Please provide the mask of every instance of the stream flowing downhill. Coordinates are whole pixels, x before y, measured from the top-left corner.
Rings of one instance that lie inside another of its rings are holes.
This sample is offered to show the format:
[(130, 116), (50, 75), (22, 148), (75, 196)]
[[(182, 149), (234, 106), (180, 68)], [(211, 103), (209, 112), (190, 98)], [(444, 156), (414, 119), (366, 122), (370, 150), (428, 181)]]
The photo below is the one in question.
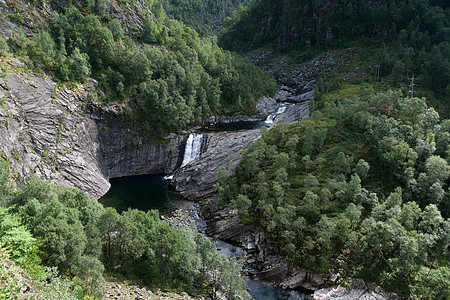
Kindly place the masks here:
[[(280, 288), (265, 285), (254, 280), (249, 275), (245, 275), (247, 280), (247, 289), (252, 298), (258, 300), (306, 300), (312, 299), (310, 296), (294, 290), (284, 290)], [(206, 221), (199, 215), (200, 205), (196, 203), (192, 211), (193, 216), (197, 225), (198, 231), (205, 237), (216, 244), (216, 248), (220, 253), (225, 255), (229, 258), (236, 258), (238, 259), (246, 255), (246, 251), (240, 247), (232, 245), (222, 240), (211, 237), (206, 234)], [(247, 265), (243, 265), (243, 272), (255, 272), (256, 270)]]
[[(261, 283), (254, 281), (251, 276), (245, 275), (247, 280), (247, 289), (254, 300), (267, 299), (271, 300), (284, 299), (298, 300), (311, 299), (310, 296), (295, 290), (284, 290), (280, 288), (265, 285)], [(243, 258), (247, 253), (243, 248), (232, 245), (226, 242), (207, 235), (206, 232), (207, 227), (206, 222), (200, 215), (200, 204), (197, 202), (191, 212), (195, 220), (199, 232), (205, 237), (215, 243), (219, 252), (230, 258)], [(185, 166), (191, 161), (200, 156), (204, 149), (204, 145), (207, 138), (206, 134), (192, 133), (187, 140), (182, 165), (171, 175), (164, 178), (170, 180), (177, 171)], [(281, 103), (277, 111), (270, 113), (264, 122), (259, 122), (259, 127), (266, 126), (270, 126), (274, 125), (275, 119), (281, 114), (285, 112), (288, 107), (295, 104), (287, 103)], [(246, 130), (247, 123), (241, 128), (242, 121), (233, 127), (234, 124), (227, 124), (228, 128), (233, 128), (233, 130)], [(257, 272), (251, 266), (243, 265), (243, 271), (249, 273)]]
[[(185, 146), (183, 160), (180, 166), (170, 175), (155, 175), (124, 177), (111, 180), (112, 186), (108, 194), (101, 198), (100, 202), (107, 206), (113, 206), (122, 211), (131, 208), (137, 208), (145, 211), (151, 209), (157, 209), (164, 214), (183, 206), (182, 210), (190, 212), (197, 226), (199, 232), (205, 237), (215, 243), (219, 252), (230, 258), (235, 257), (239, 259), (247, 255), (246, 251), (241, 247), (235, 246), (206, 234), (206, 222), (200, 215), (200, 203), (195, 203), (188, 205), (182, 205), (187, 202), (170, 190), (169, 182), (173, 177), (175, 173), (192, 161), (200, 156), (204, 152), (207, 139), (207, 133), (191, 133), (188, 138)], [(257, 300), (262, 299), (274, 300), (283, 299), (298, 300), (311, 299), (310, 296), (294, 290), (284, 290), (280, 288), (264, 285), (253, 280), (251, 276), (245, 275), (247, 281), (247, 289), (253, 299)], [(265, 121), (261, 122), (261, 126), (269, 126), (273, 125), (276, 117), (283, 113), (290, 104), (282, 103), (277, 111), (269, 115)], [(243, 265), (243, 272), (248, 273), (253, 273), (257, 271), (248, 265)], [(240, 130), (245, 130), (248, 128), (243, 128)]]
[(268, 115), (268, 116), (264, 122), (267, 125), (273, 125), (276, 117), (281, 114), (284, 113), (289, 105), (288, 103), (281, 103), (277, 111)]

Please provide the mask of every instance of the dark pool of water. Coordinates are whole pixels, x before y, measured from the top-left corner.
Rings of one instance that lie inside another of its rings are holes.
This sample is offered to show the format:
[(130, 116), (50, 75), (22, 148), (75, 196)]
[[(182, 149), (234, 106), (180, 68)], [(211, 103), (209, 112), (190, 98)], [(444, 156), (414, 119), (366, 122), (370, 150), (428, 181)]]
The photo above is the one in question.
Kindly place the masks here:
[(104, 205), (110, 207), (114, 207), (120, 212), (128, 209), (129, 208), (133, 208), (145, 211), (156, 209), (164, 213), (175, 208), (178, 201), (183, 200), (176, 192), (172, 190), (167, 180), (163, 179), (163, 175), (144, 175), (142, 176), (135, 176), (116, 178), (110, 179), (111, 189), (101, 198), (98, 200)]
[[(157, 209), (164, 214), (176, 208), (185, 200), (171, 189), (168, 180), (163, 179), (163, 175), (145, 175), (143, 176), (135, 176), (116, 178), (110, 179), (111, 189), (99, 200), (104, 206), (114, 207), (120, 212), (129, 208), (133, 208), (145, 211), (153, 209)], [(249, 277), (247, 277), (247, 288), (253, 299), (260, 300), (273, 300), (286, 299), (295, 300), (312, 299), (307, 295), (297, 291), (288, 291), (278, 288), (270, 287), (254, 281)], [(235, 257), (239, 258), (245, 254), (243, 249), (214, 238), (208, 237), (215, 242), (219, 251), (229, 257)], [(197, 215), (199, 226), (203, 234), (206, 230), (206, 222)]]

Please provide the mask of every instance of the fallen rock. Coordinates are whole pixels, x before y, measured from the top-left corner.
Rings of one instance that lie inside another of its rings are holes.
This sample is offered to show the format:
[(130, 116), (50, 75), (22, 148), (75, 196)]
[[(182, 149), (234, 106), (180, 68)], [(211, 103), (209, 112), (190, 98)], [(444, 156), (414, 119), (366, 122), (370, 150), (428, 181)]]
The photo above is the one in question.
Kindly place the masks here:
[(313, 287), (319, 287), (323, 285), (327, 280), (327, 278), (330, 276), (327, 274), (316, 274), (312, 272), (308, 272), (307, 276), (307, 280), (310, 282)]
[(302, 286), (302, 285), (306, 278), (307, 272), (307, 270), (299, 269), (291, 273), (280, 283), (280, 287), (284, 289), (296, 289)]
[(289, 268), (287, 264), (285, 263), (280, 263), (266, 270), (264, 270), (260, 272), (255, 275), (255, 280), (264, 284), (270, 285), (273, 286), (279, 286), (284, 280), (289, 273)]

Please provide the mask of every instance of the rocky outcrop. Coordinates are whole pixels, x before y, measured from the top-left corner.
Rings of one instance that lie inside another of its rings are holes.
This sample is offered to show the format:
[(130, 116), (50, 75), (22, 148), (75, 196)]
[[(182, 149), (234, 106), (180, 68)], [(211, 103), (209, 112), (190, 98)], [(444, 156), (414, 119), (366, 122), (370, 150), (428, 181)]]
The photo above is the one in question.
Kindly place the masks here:
[(100, 146), (100, 158), (99, 162), (105, 174), (108, 178), (137, 175), (156, 174), (170, 174), (180, 165), (188, 133), (172, 134), (162, 140), (156, 140), (151, 137), (144, 137), (139, 134), (139, 127), (123, 118), (117, 108), (113, 109), (101, 109), (92, 114), (96, 119), (99, 129), (98, 138)]
[(303, 120), (309, 117), (309, 101), (308, 101), (297, 104), (287, 106), (285, 111), (278, 115), (274, 120), (274, 125), (278, 125), (284, 123), (291, 123)]
[(257, 108), (258, 113), (253, 115), (246, 115), (224, 116), (213, 116), (207, 119), (207, 123), (212, 124), (224, 123), (243, 122), (253, 122), (264, 121), (270, 113), (274, 112), (279, 108), (279, 103), (274, 98), (266, 96), (262, 96), (258, 101), (256, 105), (256, 110)]
[[(95, 102), (98, 84), (93, 80), (84, 85), (78, 84), (65, 87), (58, 87), (55, 82), (46, 77), (20, 73), (18, 69), (25, 67), (25, 63), (16, 59), (4, 58), (1, 62), (1, 68), (13, 74), (0, 79), (0, 116), (3, 123), (0, 127), (0, 153), (8, 160), (17, 180), (22, 182), (29, 174), (35, 174), (40, 178), (55, 183), (78, 187), (91, 196), (100, 197), (109, 190), (109, 178), (135, 175), (152, 174), (170, 174), (181, 164), (185, 143), (189, 133), (172, 134), (164, 139), (156, 139), (148, 134), (144, 135), (138, 124), (132, 123), (125, 113), (129, 108), (124, 105), (110, 105), (105, 107)], [(223, 166), (232, 171), (242, 156), (242, 152), (249, 143), (259, 137), (259, 130), (245, 132), (209, 134), (206, 151), (198, 161), (200, 165), (191, 164), (179, 172), (173, 181), (188, 198), (202, 197), (212, 192), (212, 187), (216, 179), (216, 171)], [(261, 113), (266, 114), (276, 102), (270, 98), (263, 98), (257, 103)]]
[(351, 300), (355, 299), (370, 300), (399, 300), (403, 298), (394, 293), (387, 292), (376, 284), (368, 284), (361, 280), (355, 279), (351, 279), (348, 287), (338, 286), (327, 288), (321, 289), (314, 292), (313, 297), (314, 300), (326, 300), (330, 299), (343, 300)]
[(267, 285), (279, 287), (286, 289), (297, 289), (316, 290), (326, 283), (329, 284), (331, 276), (330, 274), (317, 274), (309, 270), (293, 267), (283, 262), (279, 262), (274, 264), (268, 264), (266, 268), (254, 275), (255, 280)]
[(273, 59), (269, 50), (257, 51), (253, 53), (248, 58), (260, 67), (265, 71), (274, 75), (280, 85), (280, 89), (274, 97), (277, 101), (284, 101), (297, 103), (312, 100), (314, 96), (314, 91), (318, 78), (327, 78), (332, 71), (349, 64), (353, 56), (357, 55), (358, 49), (348, 49), (332, 53), (324, 53), (317, 56), (313, 59), (302, 63), (296, 63), (284, 58), (279, 58)]
[[(0, 150), (7, 159), (18, 180), (23, 181), (29, 174), (35, 174), (39, 177), (53, 182), (67, 185), (78, 186), (91, 195), (98, 196), (106, 192), (109, 188), (109, 184), (98, 163), (100, 146), (97, 137), (97, 123), (86, 115), (82, 108), (83, 101), (92, 90), (92, 86), (77, 86), (73, 89), (58, 89), (53, 81), (39, 76), (21, 75), (14, 74), (0, 79), (0, 97), (2, 101), (0, 112), (3, 121), (0, 131)], [(16, 64), (22, 63), (17, 61), (1, 63)]]
[[(176, 169), (187, 134), (169, 136), (165, 141), (158, 141), (138, 135), (138, 130), (125, 121), (118, 106), (102, 107), (88, 101), (96, 92), (96, 81), (91, 81), (85, 85), (74, 85), (70, 87), (60, 88), (50, 79), (41, 76), (13, 74), (0, 79), (0, 116), (2, 121), (0, 128), (0, 153), (7, 159), (17, 181), (22, 181), (31, 174), (55, 183), (78, 187), (91, 196), (100, 197), (110, 188), (109, 178), (132, 175), (164, 173), (169, 173)], [(24, 63), (15, 59), (1, 61), (2, 69), (15, 69), (23, 67)]]
[(257, 139), (260, 135), (260, 130), (250, 130), (248, 131), (209, 133), (207, 141), (206, 150), (202, 155), (189, 163), (183, 168), (176, 172), (171, 182), (175, 189), (183, 196), (189, 199), (198, 200), (212, 195), (214, 191), (213, 186), (217, 180), (216, 172), (223, 167), (232, 173), (242, 157), (244, 151), (249, 143)]
[(110, 276), (106, 276), (105, 281), (105, 292), (102, 299), (136, 299), (159, 300), (166, 299), (191, 300), (195, 299), (187, 294), (186, 292), (178, 293), (174, 292), (162, 291), (158, 288), (158, 289), (149, 288), (138, 284), (130, 280), (122, 279)]

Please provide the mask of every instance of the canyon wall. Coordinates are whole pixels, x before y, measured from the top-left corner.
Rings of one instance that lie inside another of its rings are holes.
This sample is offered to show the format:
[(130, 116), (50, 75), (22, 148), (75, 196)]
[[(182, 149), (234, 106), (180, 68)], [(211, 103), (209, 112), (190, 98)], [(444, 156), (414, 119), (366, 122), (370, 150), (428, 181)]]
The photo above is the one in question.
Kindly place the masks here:
[[(83, 85), (77, 84), (59, 88), (56, 83), (42, 74), (36, 75), (15, 73), (0, 78), (0, 153), (7, 161), (14, 174), (15, 182), (24, 182), (30, 174), (34, 174), (40, 178), (55, 183), (78, 187), (91, 196), (100, 197), (110, 188), (109, 178), (134, 175), (169, 173), (177, 168), (187, 134), (172, 135), (164, 139), (140, 136), (138, 126), (129, 122), (122, 112), (125, 108), (114, 105), (104, 107), (94, 102), (97, 85), (93, 80)], [(23, 66), (23, 62), (15, 59), (1, 60), (2, 69), (9, 67), (17, 69)]]

